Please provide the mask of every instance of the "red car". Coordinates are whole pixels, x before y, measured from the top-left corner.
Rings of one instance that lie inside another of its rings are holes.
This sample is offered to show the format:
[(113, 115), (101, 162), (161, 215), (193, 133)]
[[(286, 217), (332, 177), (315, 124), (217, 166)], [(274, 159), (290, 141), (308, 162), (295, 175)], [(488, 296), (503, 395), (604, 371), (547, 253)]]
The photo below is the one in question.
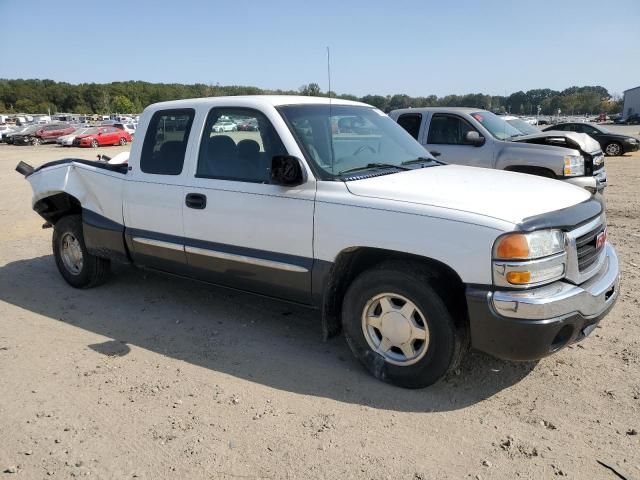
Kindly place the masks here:
[(129, 133), (112, 126), (105, 126), (103, 127), (98, 127), (87, 133), (76, 136), (73, 142), (73, 146), (98, 148), (98, 146), (111, 145), (126, 145), (132, 138)]
[(31, 138), (32, 145), (37, 145), (45, 143), (55, 142), (59, 136), (71, 134), (76, 128), (68, 124), (49, 124), (38, 129)]

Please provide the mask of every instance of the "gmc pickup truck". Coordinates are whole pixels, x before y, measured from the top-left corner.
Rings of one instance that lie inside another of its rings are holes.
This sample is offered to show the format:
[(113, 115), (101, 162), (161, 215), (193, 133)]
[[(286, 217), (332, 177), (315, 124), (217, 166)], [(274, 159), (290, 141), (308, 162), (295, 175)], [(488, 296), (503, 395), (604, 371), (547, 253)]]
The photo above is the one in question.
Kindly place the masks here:
[[(128, 161), (107, 162), (63, 159), (34, 168), (22, 162), (18, 166), (33, 188), (33, 209), (53, 227), (53, 257), (62, 276), (73, 288), (95, 287), (107, 278), (110, 262), (122, 262), (313, 307), (321, 312), (324, 338), (343, 332), (354, 355), (379, 379), (412, 389), (430, 385), (457, 366), (469, 346), (508, 360), (537, 360), (587, 336), (612, 307), (618, 296), (618, 261), (613, 247), (607, 242), (605, 212), (600, 197), (575, 186), (531, 175), (454, 165), (442, 165), (385, 113), (365, 104), (332, 99), (285, 96), (252, 96), (171, 101), (146, 107)], [(219, 130), (219, 120), (256, 126), (254, 130)]]
[(608, 183), (604, 166), (604, 155), (599, 144), (586, 134), (570, 132), (536, 132), (531, 126), (525, 132), (491, 112), (472, 108), (450, 107), (430, 107), (422, 108), (394, 110), (388, 114), (435, 156), (447, 163), (457, 164), (514, 171), (557, 179), (580, 186), (592, 192), (602, 192)]

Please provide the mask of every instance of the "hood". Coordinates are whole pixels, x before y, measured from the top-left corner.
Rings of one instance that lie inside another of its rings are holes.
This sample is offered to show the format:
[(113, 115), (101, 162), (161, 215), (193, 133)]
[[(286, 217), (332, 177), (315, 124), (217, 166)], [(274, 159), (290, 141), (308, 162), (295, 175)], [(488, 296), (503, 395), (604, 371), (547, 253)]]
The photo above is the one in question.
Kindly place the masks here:
[(590, 193), (579, 187), (557, 180), (506, 171), (456, 165), (447, 165), (418, 169), (364, 179), (346, 182), (346, 187), (354, 195), (453, 209), (498, 219), (515, 224), (520, 223), (526, 218), (566, 208), (585, 201), (591, 197)]
[(97, 134), (80, 134), (75, 136), (76, 139), (90, 138), (95, 136)]
[[(587, 134), (583, 133), (559, 131), (548, 130), (540, 133), (512, 138), (511, 140), (515, 142), (534, 143), (542, 143), (561, 147), (577, 149), (588, 153), (592, 153), (601, 149), (599, 143)], [(558, 142), (553, 142), (555, 138)]]

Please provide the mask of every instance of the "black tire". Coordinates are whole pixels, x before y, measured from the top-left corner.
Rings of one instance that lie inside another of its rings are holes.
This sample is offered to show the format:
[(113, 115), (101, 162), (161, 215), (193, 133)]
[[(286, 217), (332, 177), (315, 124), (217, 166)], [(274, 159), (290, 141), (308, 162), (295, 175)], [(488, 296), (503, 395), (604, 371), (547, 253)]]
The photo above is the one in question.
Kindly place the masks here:
[(98, 148), (99, 144), (97, 140), (95, 139), (94, 138), (91, 142), (91, 147), (94, 148)]
[(121, 146), (125, 146), (127, 143), (126, 139), (124, 137), (120, 137), (120, 138), (118, 142), (119, 145)]
[(42, 143), (40, 139), (36, 137), (33, 137), (30, 142), (32, 146), (37, 146), (42, 144), (40, 143)]
[(623, 147), (619, 142), (611, 142), (606, 145), (604, 150), (606, 155), (609, 156), (618, 156), (623, 155), (624, 152)]
[[(465, 336), (464, 329), (456, 327), (454, 320), (442, 298), (429, 283), (430, 277), (429, 272), (411, 265), (399, 262), (386, 264), (364, 272), (357, 277), (349, 287), (344, 298), (342, 312), (342, 322), (347, 342), (355, 356), (373, 376), (383, 381), (406, 388), (423, 388), (435, 383), (449, 372), (457, 368), (464, 354)], [(368, 301), (383, 293), (390, 292), (409, 299), (423, 314), (428, 329), (429, 339), (425, 354), (417, 362), (409, 365), (398, 365), (388, 362), (383, 355), (373, 349), (365, 336), (362, 319)]]
[[(56, 264), (63, 278), (72, 286), (76, 288), (90, 288), (98, 285), (104, 282), (108, 277), (110, 270), (110, 260), (94, 256), (88, 253), (84, 242), (81, 215), (70, 215), (60, 219), (54, 226), (52, 242), (52, 246)], [(82, 265), (78, 271), (73, 271), (65, 265), (62, 252), (64, 239), (72, 237), (78, 241), (82, 256)]]

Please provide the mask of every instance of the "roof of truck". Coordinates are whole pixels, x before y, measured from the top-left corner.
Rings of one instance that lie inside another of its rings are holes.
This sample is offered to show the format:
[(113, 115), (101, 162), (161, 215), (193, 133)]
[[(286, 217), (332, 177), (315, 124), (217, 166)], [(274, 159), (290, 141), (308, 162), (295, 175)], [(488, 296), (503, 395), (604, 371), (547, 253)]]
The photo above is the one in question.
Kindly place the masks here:
[(414, 108), (394, 109), (390, 113), (413, 113), (436, 112), (452, 112), (464, 113), (468, 114), (486, 110), (482, 108), (462, 107), (418, 107)]
[(198, 105), (209, 105), (213, 106), (218, 105), (236, 106), (267, 105), (275, 106), (299, 104), (322, 104), (345, 105), (370, 106), (363, 103), (333, 98), (308, 96), (278, 95), (247, 95), (245, 96), (226, 96), (195, 98), (162, 102), (151, 105), (147, 108), (181, 108), (192, 107)]

